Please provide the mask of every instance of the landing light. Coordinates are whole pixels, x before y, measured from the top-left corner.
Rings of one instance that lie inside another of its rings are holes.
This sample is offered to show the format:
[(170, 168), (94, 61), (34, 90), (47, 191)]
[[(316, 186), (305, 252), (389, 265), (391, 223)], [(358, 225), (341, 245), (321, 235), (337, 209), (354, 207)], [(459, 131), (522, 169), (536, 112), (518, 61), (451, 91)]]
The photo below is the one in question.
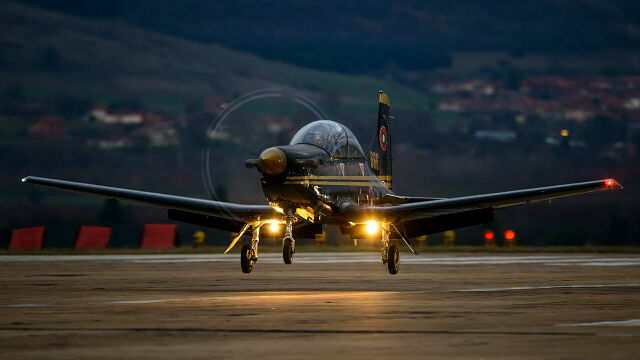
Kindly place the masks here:
[(279, 225), (276, 223), (272, 223), (271, 225), (270, 223), (269, 230), (274, 233), (279, 231)]
[(378, 232), (379, 226), (377, 222), (373, 220), (371, 220), (366, 223), (365, 229), (367, 233), (372, 235)]

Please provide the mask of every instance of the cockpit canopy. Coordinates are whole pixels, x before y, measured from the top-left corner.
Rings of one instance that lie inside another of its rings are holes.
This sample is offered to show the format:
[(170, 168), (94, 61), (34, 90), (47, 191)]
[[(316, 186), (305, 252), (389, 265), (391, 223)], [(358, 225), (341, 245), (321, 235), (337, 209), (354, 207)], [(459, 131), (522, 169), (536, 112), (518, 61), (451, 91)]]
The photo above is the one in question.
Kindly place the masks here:
[(363, 151), (354, 134), (346, 126), (330, 120), (319, 120), (308, 124), (299, 130), (291, 140), (290, 145), (301, 144), (309, 144), (317, 146), (328, 152), (332, 158), (364, 158)]

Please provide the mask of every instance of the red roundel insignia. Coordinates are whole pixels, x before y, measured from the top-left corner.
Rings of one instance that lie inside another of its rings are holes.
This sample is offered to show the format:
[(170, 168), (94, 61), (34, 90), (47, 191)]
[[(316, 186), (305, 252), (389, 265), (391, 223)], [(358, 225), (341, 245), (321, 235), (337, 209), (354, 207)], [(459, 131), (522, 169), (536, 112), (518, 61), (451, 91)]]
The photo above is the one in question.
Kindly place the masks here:
[(383, 125), (380, 129), (379, 136), (380, 148), (381, 146), (382, 151), (386, 151), (387, 145), (387, 132), (385, 127)]

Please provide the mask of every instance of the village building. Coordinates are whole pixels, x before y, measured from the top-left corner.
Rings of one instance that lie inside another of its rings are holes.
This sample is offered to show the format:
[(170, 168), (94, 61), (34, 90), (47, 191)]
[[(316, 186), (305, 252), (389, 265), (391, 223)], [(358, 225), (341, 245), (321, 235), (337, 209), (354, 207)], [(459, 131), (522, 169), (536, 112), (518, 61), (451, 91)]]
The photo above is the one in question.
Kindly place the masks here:
[(65, 124), (63, 119), (57, 116), (53, 115), (47, 115), (38, 118), (37, 120), (28, 127), (27, 132), (28, 136), (32, 138), (45, 139), (57, 139), (62, 137), (66, 134), (67, 128)]

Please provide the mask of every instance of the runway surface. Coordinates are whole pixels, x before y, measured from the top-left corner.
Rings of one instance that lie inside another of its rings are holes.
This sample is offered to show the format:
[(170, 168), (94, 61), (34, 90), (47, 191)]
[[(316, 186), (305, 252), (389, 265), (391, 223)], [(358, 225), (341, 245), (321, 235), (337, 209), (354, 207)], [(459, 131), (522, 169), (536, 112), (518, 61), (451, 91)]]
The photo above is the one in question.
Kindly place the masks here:
[(292, 359), (307, 358), (435, 358), (486, 359), (538, 358), (578, 359), (587, 358), (630, 359), (640, 354), (640, 256), (594, 255), (430, 254), (415, 256), (403, 252), (399, 275), (387, 275), (377, 253), (298, 253), (293, 265), (284, 265), (279, 254), (263, 254), (251, 274), (241, 274), (238, 255), (126, 255), (0, 256), (0, 358), (227, 358), (231, 357)]

